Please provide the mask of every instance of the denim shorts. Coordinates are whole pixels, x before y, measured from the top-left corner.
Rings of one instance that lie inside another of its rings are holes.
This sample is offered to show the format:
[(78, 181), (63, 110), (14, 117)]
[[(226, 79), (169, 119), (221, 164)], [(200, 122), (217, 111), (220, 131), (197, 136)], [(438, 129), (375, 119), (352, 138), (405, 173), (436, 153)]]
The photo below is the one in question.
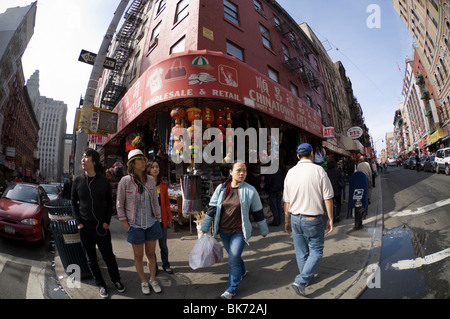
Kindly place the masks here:
[(152, 241), (160, 239), (162, 236), (162, 232), (161, 227), (159, 222), (155, 222), (155, 224), (151, 227), (146, 229), (138, 228), (131, 226), (127, 234), (127, 241), (132, 244), (138, 245), (143, 244), (147, 241)]

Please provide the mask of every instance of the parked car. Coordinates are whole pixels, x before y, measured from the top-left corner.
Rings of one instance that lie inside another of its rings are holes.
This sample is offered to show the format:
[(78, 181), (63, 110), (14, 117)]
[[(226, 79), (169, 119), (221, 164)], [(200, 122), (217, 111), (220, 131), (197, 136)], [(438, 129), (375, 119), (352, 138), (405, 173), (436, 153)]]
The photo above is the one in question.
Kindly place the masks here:
[(45, 243), (45, 232), (48, 228), (50, 222), (49, 220), (48, 209), (43, 205), (50, 201), (43, 188), (35, 184), (19, 183), (9, 185), (0, 199), (0, 235), (11, 238), (34, 242)]
[(409, 159), (408, 166), (409, 169), (416, 169), (416, 160), (415, 156), (411, 156)]
[(434, 168), (435, 162), (435, 157), (434, 155), (432, 156), (427, 156), (425, 159), (424, 165), (423, 167), (425, 172), (434, 172), (435, 170), (435, 166)]
[(437, 151), (435, 157), (435, 169), (436, 173), (440, 173), (440, 171), (444, 171), (446, 175), (450, 175), (450, 147), (448, 148), (444, 148)]
[(44, 189), (48, 196), (50, 200), (56, 200), (61, 199), (62, 194), (62, 190), (61, 186), (54, 184), (40, 184), (40, 186)]
[(424, 165), (426, 158), (426, 156), (422, 156), (421, 158), (420, 156), (420, 168), (418, 169), (423, 170), (424, 170)]
[(408, 169), (409, 167), (409, 158), (407, 158), (403, 163), (403, 168)]

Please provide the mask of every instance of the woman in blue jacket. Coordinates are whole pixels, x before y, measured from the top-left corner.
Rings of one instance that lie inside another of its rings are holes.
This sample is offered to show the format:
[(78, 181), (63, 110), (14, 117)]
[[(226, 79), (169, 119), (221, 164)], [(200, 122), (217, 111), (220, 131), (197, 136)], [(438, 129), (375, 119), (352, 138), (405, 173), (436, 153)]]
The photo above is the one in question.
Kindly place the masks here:
[(251, 236), (252, 228), (249, 215), (252, 214), (254, 220), (257, 224), (263, 237), (267, 235), (269, 231), (264, 215), (261, 201), (258, 193), (254, 187), (244, 181), (247, 174), (247, 168), (245, 163), (234, 163), (230, 171), (230, 177), (222, 184), (217, 187), (210, 201), (208, 211), (200, 229), (206, 234), (214, 221), (214, 235), (219, 234), (225, 248), (228, 253), (229, 273), (229, 280), (227, 288), (221, 297), (227, 299), (231, 299), (235, 294), (242, 278), (247, 274), (243, 260), (241, 256), (244, 248)]

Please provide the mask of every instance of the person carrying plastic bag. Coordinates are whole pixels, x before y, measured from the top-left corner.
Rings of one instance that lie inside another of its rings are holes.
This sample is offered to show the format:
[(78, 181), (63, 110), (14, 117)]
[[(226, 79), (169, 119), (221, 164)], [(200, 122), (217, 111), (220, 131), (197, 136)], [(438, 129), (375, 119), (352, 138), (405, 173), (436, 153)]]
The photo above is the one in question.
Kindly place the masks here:
[(247, 273), (242, 257), (242, 253), (246, 243), (248, 244), (252, 231), (252, 227), (249, 215), (252, 214), (254, 220), (258, 226), (264, 238), (269, 232), (263, 211), (263, 207), (257, 190), (251, 185), (244, 181), (247, 175), (247, 167), (245, 163), (239, 162), (233, 164), (230, 170), (230, 177), (222, 184), (217, 187), (210, 201), (208, 211), (202, 224), (201, 230), (205, 233), (209, 231), (214, 221), (214, 236), (219, 235), (228, 254), (229, 272), (229, 281), (225, 291), (221, 296), (223, 299), (231, 299), (236, 293), (241, 280)]
[(203, 234), (198, 240), (194, 247), (190, 253), (189, 258), (189, 264), (192, 269), (196, 269), (201, 268), (208, 267), (223, 260), (223, 247), (218, 243), (216, 239), (208, 234)]

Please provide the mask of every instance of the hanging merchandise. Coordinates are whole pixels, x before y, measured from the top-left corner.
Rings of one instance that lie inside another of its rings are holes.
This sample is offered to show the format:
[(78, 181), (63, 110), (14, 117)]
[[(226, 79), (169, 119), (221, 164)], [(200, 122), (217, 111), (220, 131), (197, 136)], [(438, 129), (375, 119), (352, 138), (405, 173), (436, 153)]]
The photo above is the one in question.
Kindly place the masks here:
[(323, 152), (323, 148), (322, 148), (319, 146), (317, 146), (316, 149), (314, 156), (314, 163), (319, 164), (323, 163), (324, 161), (325, 156)]
[(190, 215), (194, 215), (200, 213), (204, 208), (202, 203), (201, 196), (201, 177), (198, 175), (183, 175), (181, 181), (181, 185), (183, 197), (182, 213), (184, 217), (189, 217)]
[(226, 134), (226, 147), (227, 151), (226, 156), (224, 160), (227, 163), (231, 163), (233, 159), (232, 156), (234, 145), (234, 133), (232, 129), (232, 126), (233, 122), (231, 119), (231, 109), (227, 107), (225, 110), (225, 113), (227, 117), (226, 123), (227, 127)]
[(194, 107), (190, 107), (192, 108), (187, 109), (186, 114), (187, 112), (188, 119), (191, 123), (191, 125), (188, 129), (191, 141), (189, 148), (191, 152), (191, 166), (195, 166), (195, 158), (199, 155), (199, 151), (202, 140), (201, 142), (202, 135), (201, 128), (195, 125), (195, 120), (202, 120), (201, 109)]
[(132, 150), (140, 148), (142, 143), (143, 138), (141, 135), (141, 133), (135, 134), (136, 133), (132, 133), (128, 135), (126, 139), (126, 144), (125, 149), (126, 147), (126, 152), (128, 152)]
[(182, 138), (185, 128), (181, 125), (181, 121), (185, 119), (186, 115), (186, 111), (181, 107), (175, 107), (170, 113), (171, 119), (175, 120), (175, 124), (172, 129), (171, 131), (173, 142), (173, 148), (169, 154), (172, 156), (172, 152), (173, 154), (174, 150), (177, 157), (177, 160), (180, 155), (183, 144), (182, 142)]

